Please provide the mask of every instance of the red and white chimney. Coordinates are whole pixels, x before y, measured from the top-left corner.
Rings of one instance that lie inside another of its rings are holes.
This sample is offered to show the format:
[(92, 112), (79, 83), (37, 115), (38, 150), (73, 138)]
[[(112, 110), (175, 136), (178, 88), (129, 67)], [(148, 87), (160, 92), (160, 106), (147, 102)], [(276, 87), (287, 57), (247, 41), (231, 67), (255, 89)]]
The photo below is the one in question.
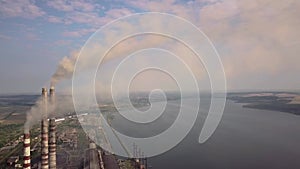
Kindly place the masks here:
[(43, 119), (41, 123), (42, 127), (41, 128), (41, 133), (42, 131), (41, 136), (42, 137), (41, 146), (42, 150), (41, 151), (41, 168), (43, 169), (47, 169), (49, 168), (48, 161), (48, 121), (47, 119)]
[(52, 169), (56, 169), (56, 133), (55, 129), (56, 131), (56, 126), (55, 119), (53, 118), (51, 119), (50, 120), (50, 125), (49, 129), (50, 127), (49, 140), (49, 168)]
[(27, 134), (25, 131), (24, 136), (24, 152), (23, 161), (24, 161), (23, 165), (23, 169), (29, 169), (31, 168), (30, 153), (30, 136), (29, 131)]
[(41, 122), (41, 157), (41, 168), (43, 169), (47, 169), (49, 168), (48, 161), (48, 129), (47, 108), (48, 99), (47, 98), (47, 90), (46, 88), (42, 88), (42, 93), (43, 105), (44, 109), (42, 113), (43, 113), (43, 118)]
[[(55, 118), (51, 118), (49, 121), (49, 168), (52, 169), (56, 169), (56, 127)], [(54, 108), (55, 106), (55, 90), (54, 86), (51, 86), (49, 90), (50, 98), (50, 103)], [(53, 113), (54, 115), (54, 112), (50, 112)], [(56, 110), (54, 109), (53, 109), (54, 111)]]

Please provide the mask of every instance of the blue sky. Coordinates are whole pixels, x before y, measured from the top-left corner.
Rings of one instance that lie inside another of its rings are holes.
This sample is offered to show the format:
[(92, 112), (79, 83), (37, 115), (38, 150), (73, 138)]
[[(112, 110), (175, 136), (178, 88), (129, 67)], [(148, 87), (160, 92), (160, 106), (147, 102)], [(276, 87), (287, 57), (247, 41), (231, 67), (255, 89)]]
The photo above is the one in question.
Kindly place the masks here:
[[(1, 78), (0, 93), (21, 92), (33, 92), (37, 90), (46, 83), (54, 72), (58, 63), (62, 57), (69, 55), (71, 51), (76, 50), (82, 46), (87, 39), (96, 29), (101, 27), (105, 22), (96, 24), (91, 21), (84, 22), (84, 17), (88, 17), (97, 16), (98, 18), (105, 17), (105, 12), (115, 7), (117, 3), (95, 1), (87, 2), (82, 1), (77, 4), (72, 4), (68, 2), (60, 1), (1, 1), (0, 17), (0, 43), (1, 57), (0, 76)], [(82, 18), (76, 17), (77, 15), (82, 16)], [(119, 15), (116, 10), (116, 15)]]
[(229, 90), (242, 90), (246, 89), (263, 90), (281, 89), (286, 90), (300, 90), (299, 65), (300, 61), (299, 52), (300, 25), (298, 17), (300, 14), (298, 9), (300, 5), (298, 0), (289, 0), (285, 1), (275, 0), (242, 1), (228, 0), (211, 0), (177, 1), (173, 0), (159, 1), (149, 1), (143, 0), (139, 1), (127, 0), (123, 1), (119, 0), (112, 1), (80, 0), (71, 1), (61, 0), (40, 1), (30, 0), (0, 0), (0, 80), (0, 93), (31, 92), (39, 92), (40, 88), (48, 83), (51, 76), (55, 71), (58, 63), (65, 56), (69, 56), (71, 52), (79, 50), (92, 33), (107, 23), (117, 18), (138, 12), (154, 11), (174, 14), (189, 20), (205, 32), (215, 45), (222, 59), (227, 77)]

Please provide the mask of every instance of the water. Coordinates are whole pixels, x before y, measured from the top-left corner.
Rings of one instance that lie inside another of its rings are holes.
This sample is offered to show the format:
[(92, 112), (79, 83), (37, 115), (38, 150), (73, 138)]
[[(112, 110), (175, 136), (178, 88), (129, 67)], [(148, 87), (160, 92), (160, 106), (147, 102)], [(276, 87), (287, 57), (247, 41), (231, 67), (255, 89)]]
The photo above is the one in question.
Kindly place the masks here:
[[(208, 110), (209, 102), (207, 99), (202, 99), (200, 113), (193, 128), (184, 140), (174, 148), (167, 152), (158, 156), (149, 159), (149, 164), (155, 169), (164, 169), (168, 168), (175, 169), (192, 168), (221, 169), (225, 168), (232, 169), (242, 169), (265, 168), (281, 169), (286, 168), (293, 169), (300, 168), (300, 117), (292, 114), (280, 112), (244, 108), (239, 104), (227, 100), (225, 109), (221, 123), (212, 137), (208, 141), (203, 144), (198, 144), (198, 138), (206, 115), (204, 110)], [(139, 125), (135, 123), (130, 123), (122, 118), (119, 114), (114, 116), (113, 125), (119, 131), (125, 134), (138, 137), (148, 137), (160, 133), (169, 127), (176, 118), (178, 111), (178, 106), (167, 106), (166, 113), (154, 122), (146, 125)], [(172, 101), (172, 104), (178, 104), (178, 101)]]

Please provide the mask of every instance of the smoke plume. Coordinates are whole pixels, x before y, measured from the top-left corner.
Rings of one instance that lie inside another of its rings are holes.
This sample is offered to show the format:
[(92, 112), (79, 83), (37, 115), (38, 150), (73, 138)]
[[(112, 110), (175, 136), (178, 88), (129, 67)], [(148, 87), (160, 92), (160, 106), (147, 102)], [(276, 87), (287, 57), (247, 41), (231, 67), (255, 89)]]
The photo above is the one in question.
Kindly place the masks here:
[[(201, 63), (195, 55), (186, 47), (175, 40), (164, 36), (149, 34), (131, 37), (121, 41), (113, 47), (109, 45), (111, 40), (114, 39), (114, 34), (109, 33), (102, 39), (101, 43), (96, 45), (95, 47), (88, 50), (80, 56), (82, 68), (84, 69), (88, 69), (97, 62), (98, 53), (102, 53), (111, 47), (112, 47), (105, 57), (101, 64), (107, 64), (108, 62), (115, 63), (121, 59), (139, 50), (150, 48), (162, 48), (171, 51), (180, 55), (182, 60), (188, 64), (193, 72), (198, 73), (198, 77), (202, 75), (202, 70), (199, 71), (199, 67)], [(27, 120), (25, 126), (26, 129), (28, 129), (42, 119), (53, 116), (57, 117), (66, 113), (74, 112), (74, 108), (71, 96), (60, 96), (55, 98), (55, 105), (48, 103), (46, 112), (44, 109), (43, 98), (40, 98), (27, 114)], [(79, 51), (76, 51), (71, 53), (68, 57), (64, 57), (59, 63), (56, 70), (50, 80), (51, 86), (57, 85), (60, 81), (68, 79), (72, 77), (77, 59), (79, 55)], [(110, 85), (111, 76), (108, 76), (113, 72), (116, 65), (112, 66), (110, 64), (107, 68), (106, 73), (99, 78), (103, 84), (103, 90), (101, 93), (108, 91), (106, 86)], [(130, 29), (134, 30), (136, 29), (135, 25), (127, 24), (118, 25), (120, 30), (125, 29)], [(159, 21), (162, 23), (157, 23), (157, 29), (161, 30), (165, 29), (165, 21)], [(140, 19), (140, 22), (145, 24), (146, 21)], [(143, 61), (135, 63), (135, 64), (139, 64)], [(81, 89), (85, 92), (87, 90)], [(161, 59), (163, 59), (162, 55)]]
[(69, 57), (65, 56), (59, 63), (55, 72), (51, 78), (51, 86), (54, 86), (60, 81), (67, 78), (71, 78), (73, 73), (74, 67), (78, 54), (77, 50), (76, 52), (72, 52), (70, 56)]
[(26, 114), (26, 121), (24, 126), (24, 130), (27, 134), (28, 133), (31, 127), (41, 121), (42, 119), (56, 117), (56, 118), (60, 117), (64, 117), (66, 114), (74, 112), (74, 108), (72, 100), (72, 97), (69, 95), (61, 95), (57, 96), (53, 96), (56, 98), (54, 98), (55, 102), (50, 98), (43, 98), (42, 96), (37, 100), (35, 104)]

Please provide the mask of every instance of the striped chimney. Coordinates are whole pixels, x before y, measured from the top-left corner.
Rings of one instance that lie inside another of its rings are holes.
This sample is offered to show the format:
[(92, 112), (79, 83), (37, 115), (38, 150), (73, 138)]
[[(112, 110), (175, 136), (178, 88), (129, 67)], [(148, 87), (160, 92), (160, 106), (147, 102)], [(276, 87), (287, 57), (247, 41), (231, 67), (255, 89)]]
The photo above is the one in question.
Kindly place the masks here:
[(42, 88), (42, 97), (47, 98), (47, 88)]
[[(49, 131), (50, 129), (49, 138), (49, 168), (52, 169), (56, 169), (56, 132), (55, 130), (56, 126), (55, 122), (55, 118), (51, 118), (53, 119), (50, 119), (50, 126)], [(54, 86), (51, 86), (49, 90), (50, 98), (50, 104), (55, 107), (55, 90)]]
[(42, 132), (41, 130), (42, 138), (42, 144), (41, 142), (42, 148), (41, 154), (42, 164), (42, 169), (47, 169), (49, 168), (48, 163), (48, 123), (47, 119), (43, 119), (42, 122)]
[(53, 118), (51, 119), (50, 120), (50, 125), (49, 142), (49, 168), (52, 169), (56, 169), (56, 132), (55, 130), (56, 126), (55, 119)]
[(23, 159), (24, 163), (23, 165), (23, 169), (29, 169), (31, 168), (30, 155), (30, 134), (28, 133), (24, 133), (24, 154)]
[(42, 147), (41, 154), (41, 168), (43, 169), (47, 169), (49, 168), (48, 161), (48, 128), (47, 111), (47, 101), (48, 103), (47, 96), (47, 90), (48, 89), (44, 88), (42, 90), (42, 95), (44, 103), (44, 112), (42, 112), (43, 114), (43, 119), (41, 123), (41, 139), (42, 137), (41, 144), (41, 149)]
[(49, 90), (49, 92), (51, 99), (53, 98), (52, 95), (53, 97), (55, 93), (55, 89), (54, 86), (51, 86)]

